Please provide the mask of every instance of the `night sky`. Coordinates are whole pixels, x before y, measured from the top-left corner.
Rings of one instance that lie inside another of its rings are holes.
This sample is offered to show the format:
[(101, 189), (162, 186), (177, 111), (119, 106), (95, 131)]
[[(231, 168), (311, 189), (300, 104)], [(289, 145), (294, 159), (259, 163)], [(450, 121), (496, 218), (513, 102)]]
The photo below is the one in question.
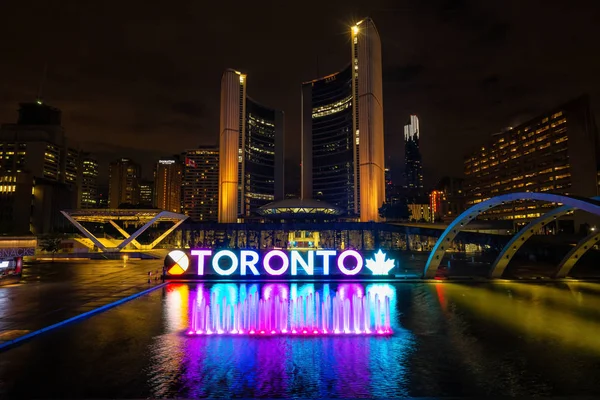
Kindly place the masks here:
[(299, 177), (300, 111), (301, 82), (338, 71), (350, 61), (350, 25), (365, 16), (374, 18), (383, 44), (386, 153), (398, 181), (403, 155), (402, 128), (411, 112), (420, 117), (426, 186), (433, 185), (443, 174), (462, 175), (463, 155), (486, 142), (489, 135), (581, 94), (589, 93), (599, 122), (600, 95), (599, 6), (593, 1), (474, 0), (352, 1), (208, 1), (195, 0), (154, 2), (137, 0), (1, 0), (0, 5), (0, 123), (16, 122), (18, 102), (35, 100), (45, 63), (48, 67), (43, 93), (44, 102), (62, 109), (67, 136), (79, 142), (84, 149), (97, 152), (104, 161), (127, 155), (142, 162), (145, 176), (150, 176), (155, 158), (218, 142), (220, 81), (223, 70), (230, 67), (248, 73), (248, 94), (263, 104), (286, 111), (287, 191), (295, 190)]

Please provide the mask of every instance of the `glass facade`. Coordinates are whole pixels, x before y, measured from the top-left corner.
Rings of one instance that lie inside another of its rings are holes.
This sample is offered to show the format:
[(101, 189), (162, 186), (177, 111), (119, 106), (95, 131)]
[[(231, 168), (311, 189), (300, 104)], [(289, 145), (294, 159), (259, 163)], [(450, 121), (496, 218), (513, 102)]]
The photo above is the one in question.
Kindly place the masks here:
[(417, 116), (411, 114), (409, 124), (404, 126), (405, 154), (405, 188), (411, 190), (419, 190), (423, 188), (422, 162), (419, 143), (420, 137), (419, 120)]
[(354, 117), (352, 86), (352, 70), (350, 65), (341, 72), (306, 84), (312, 86), (312, 197), (343, 209), (347, 214), (351, 215), (355, 213), (355, 173), (353, 133), (353, 115)]
[(275, 139), (276, 111), (263, 106), (248, 97), (246, 103), (246, 116), (244, 146), (243, 188), (240, 188), (240, 198), (244, 198), (243, 216), (249, 216), (258, 208), (274, 200), (275, 186)]

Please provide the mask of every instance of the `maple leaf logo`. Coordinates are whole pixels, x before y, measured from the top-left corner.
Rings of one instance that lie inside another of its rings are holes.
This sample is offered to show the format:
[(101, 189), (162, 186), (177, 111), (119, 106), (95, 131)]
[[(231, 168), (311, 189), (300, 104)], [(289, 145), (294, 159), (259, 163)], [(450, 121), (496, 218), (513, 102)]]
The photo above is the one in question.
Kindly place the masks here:
[(370, 269), (374, 275), (388, 275), (389, 271), (395, 266), (395, 260), (391, 259), (386, 260), (386, 254), (380, 250), (374, 255), (374, 259), (366, 259), (366, 268)]

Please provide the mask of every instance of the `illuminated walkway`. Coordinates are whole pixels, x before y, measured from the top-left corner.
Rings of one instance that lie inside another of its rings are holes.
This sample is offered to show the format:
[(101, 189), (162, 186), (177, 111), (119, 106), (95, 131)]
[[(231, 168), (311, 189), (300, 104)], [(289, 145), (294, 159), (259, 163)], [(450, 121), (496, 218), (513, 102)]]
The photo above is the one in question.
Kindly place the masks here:
[[(104, 252), (119, 252), (123, 250), (131, 243), (137, 250), (151, 250), (163, 240), (185, 221), (188, 217), (185, 215), (157, 209), (80, 209), (78, 210), (66, 210), (61, 212), (73, 225), (99, 249)], [(83, 222), (94, 223), (109, 223), (126, 239), (114, 245), (107, 246), (107, 242), (97, 237), (82, 225)], [(173, 226), (164, 232), (150, 244), (140, 244), (136, 239), (149, 228), (160, 222), (174, 222)], [(117, 221), (127, 224), (131, 224), (136, 226), (140, 226), (134, 233), (130, 234), (117, 223)]]
[(30, 333), (77, 316), (139, 293), (162, 283), (160, 280), (148, 282), (148, 270), (155, 274), (157, 270), (157, 263), (151, 260), (145, 261), (136, 260), (125, 263), (121, 261), (57, 262), (49, 262), (26, 266), (21, 283), (4, 286), (0, 286), (0, 348), (8, 342)]

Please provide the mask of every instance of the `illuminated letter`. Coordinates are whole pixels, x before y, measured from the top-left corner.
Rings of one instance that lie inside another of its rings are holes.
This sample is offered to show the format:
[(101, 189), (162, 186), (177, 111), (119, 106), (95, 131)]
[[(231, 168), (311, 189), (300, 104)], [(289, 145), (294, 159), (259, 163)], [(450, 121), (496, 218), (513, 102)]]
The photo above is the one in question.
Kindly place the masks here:
[(316, 253), (317, 256), (323, 256), (323, 274), (325, 275), (329, 275), (329, 268), (330, 266), (329, 261), (329, 257), (331, 256), (335, 256), (337, 251), (333, 250), (318, 250)]
[[(259, 259), (259, 255), (257, 252), (250, 250), (241, 250), (240, 255), (240, 272), (242, 276), (246, 276), (246, 267), (249, 268), (253, 275), (259, 275), (259, 271), (257, 269), (255, 265)], [(250, 259), (247, 258), (249, 255)]]
[[(238, 259), (232, 251), (228, 250), (221, 250), (215, 254), (212, 260), (212, 266), (215, 272), (220, 275), (231, 275), (237, 269), (238, 265)], [(231, 268), (224, 270), (220, 267), (218, 262), (222, 256), (226, 256), (230, 258), (232, 262)]]
[(198, 257), (198, 265), (197, 263), (198, 270), (197, 274), (200, 275), (204, 275), (204, 257), (213, 255), (212, 254), (212, 250), (191, 250), (191, 255), (197, 255)]
[[(287, 256), (283, 251), (277, 250), (272, 250), (266, 254), (263, 260), (263, 266), (267, 273), (271, 275), (275, 275), (276, 276), (281, 275), (286, 272), (289, 266), (289, 260)], [(271, 258), (275, 256), (280, 257), (282, 261), (282, 265), (280, 270), (275, 270), (271, 268), (270, 263)]]
[(308, 261), (306, 262), (301, 256), (298, 251), (294, 250), (291, 253), (291, 273), (293, 276), (297, 275), (298, 262), (306, 272), (307, 274), (312, 276), (314, 273), (314, 251), (308, 251)]
[[(353, 250), (347, 250), (342, 252), (337, 261), (338, 267), (341, 272), (346, 275), (354, 275), (358, 274), (361, 270), (363, 266), (363, 259), (361, 255), (357, 251)], [(356, 267), (352, 270), (347, 269), (344, 265), (344, 261), (348, 256), (354, 257), (357, 263)]]

